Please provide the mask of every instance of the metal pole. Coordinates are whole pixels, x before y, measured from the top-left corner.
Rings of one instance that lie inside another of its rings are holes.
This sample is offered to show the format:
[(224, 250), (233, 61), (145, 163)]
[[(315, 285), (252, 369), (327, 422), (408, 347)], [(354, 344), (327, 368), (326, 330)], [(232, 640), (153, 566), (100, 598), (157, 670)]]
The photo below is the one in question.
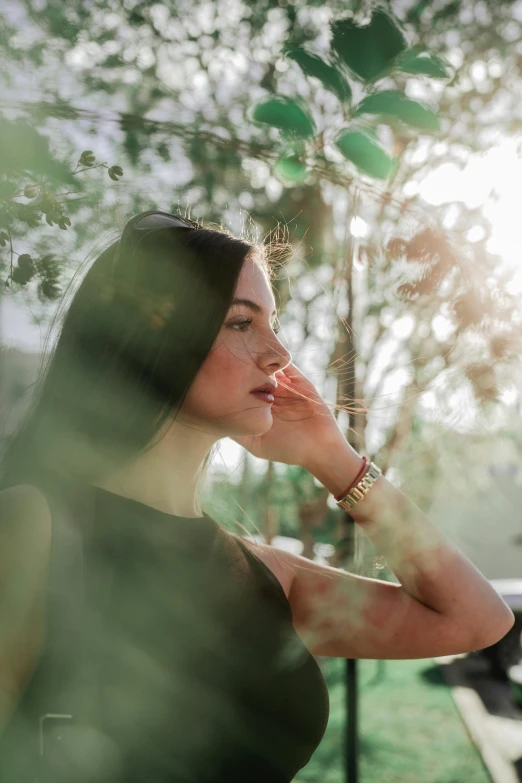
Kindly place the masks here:
[[(354, 240), (350, 230), (350, 221), (357, 209), (358, 202), (357, 193), (349, 200), (346, 218), (346, 230), (344, 248), (346, 262), (342, 273), (347, 287), (347, 311), (345, 315), (346, 333), (340, 339), (341, 346), (340, 351), (346, 357), (346, 367), (338, 378), (337, 403), (345, 404), (348, 399), (350, 405), (347, 438), (351, 445), (355, 447), (356, 417), (355, 404), (357, 387), (355, 374), (356, 366), (356, 341), (354, 331), (354, 287), (353, 272)], [(345, 683), (346, 691), (346, 710), (347, 718), (344, 750), (345, 760), (345, 783), (358, 783), (358, 701), (357, 660), (347, 658)], [(338, 539), (335, 544), (336, 551), (334, 559), (336, 567), (347, 565), (351, 569), (359, 567), (361, 559), (360, 554), (357, 550), (361, 543), (357, 536), (356, 524), (351, 515), (345, 512), (339, 523)]]
[[(356, 349), (354, 329), (354, 315), (353, 266), (354, 244), (353, 238), (349, 232), (347, 238), (347, 266), (346, 271), (348, 310), (346, 321), (348, 346), (348, 369), (345, 388), (346, 396), (350, 404), (349, 413), (349, 425), (348, 440), (353, 446), (356, 421), (354, 406), (356, 395)], [(357, 663), (356, 659), (347, 659), (346, 666), (346, 700), (347, 714), (346, 737), (346, 783), (358, 783), (359, 777), (358, 768), (359, 764), (358, 717), (358, 696)], [(355, 564), (357, 558), (356, 543), (356, 523), (347, 512), (342, 522), (346, 533), (350, 531), (351, 547), (351, 561)], [(353, 199), (352, 210), (357, 200)]]
[[(347, 752), (346, 767), (346, 783), (359, 783), (359, 726), (357, 667), (357, 661), (353, 658), (347, 658), (346, 665), (346, 747)], [(355, 409), (356, 385), (355, 374), (357, 350), (354, 328), (355, 324), (354, 312), (353, 269), (354, 242), (352, 235), (348, 234), (346, 281), (348, 285), (348, 316), (347, 321), (348, 333), (349, 359), (347, 391), (347, 395), (350, 406), (348, 439), (353, 445), (355, 430)], [(357, 556), (356, 538), (357, 534), (355, 520), (347, 513), (344, 522), (350, 529), (352, 536), (352, 562), (355, 563)], [(352, 207), (356, 206), (354, 197)]]
[(357, 663), (357, 659), (347, 659), (346, 664), (346, 707), (347, 711), (346, 758), (346, 779), (347, 783), (358, 783), (359, 777), (358, 770), (359, 748), (358, 725), (358, 694)]

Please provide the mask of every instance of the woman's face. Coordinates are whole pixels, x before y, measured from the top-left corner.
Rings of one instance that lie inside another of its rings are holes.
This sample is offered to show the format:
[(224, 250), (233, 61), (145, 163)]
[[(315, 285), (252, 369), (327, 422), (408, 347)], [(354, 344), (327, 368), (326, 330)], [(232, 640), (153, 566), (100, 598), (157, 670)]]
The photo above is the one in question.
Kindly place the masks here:
[[(220, 437), (249, 434), (253, 435), (266, 433), (272, 426), (271, 404), (250, 392), (271, 379), (277, 382), (276, 373), (286, 367), (291, 361), (291, 354), (279, 341), (273, 329), (276, 316), (274, 299), (266, 272), (255, 260), (249, 260), (244, 263), (239, 279), (234, 299), (211, 351), (202, 365), (189, 390), (177, 418), (182, 421), (202, 428)], [(235, 300), (249, 300), (253, 305), (241, 302)]]

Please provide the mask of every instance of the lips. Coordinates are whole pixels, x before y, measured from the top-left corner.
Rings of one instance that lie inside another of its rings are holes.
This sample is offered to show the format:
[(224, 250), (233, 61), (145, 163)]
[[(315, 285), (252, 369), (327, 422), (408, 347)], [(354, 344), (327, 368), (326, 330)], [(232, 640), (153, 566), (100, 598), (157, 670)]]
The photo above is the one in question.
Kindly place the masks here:
[(277, 383), (267, 382), (261, 386), (250, 391), (252, 393), (263, 392), (273, 395), (277, 387)]
[(269, 380), (259, 387), (251, 391), (250, 393), (255, 394), (260, 399), (264, 400), (266, 403), (271, 404), (275, 402), (274, 394), (278, 384), (274, 381)]

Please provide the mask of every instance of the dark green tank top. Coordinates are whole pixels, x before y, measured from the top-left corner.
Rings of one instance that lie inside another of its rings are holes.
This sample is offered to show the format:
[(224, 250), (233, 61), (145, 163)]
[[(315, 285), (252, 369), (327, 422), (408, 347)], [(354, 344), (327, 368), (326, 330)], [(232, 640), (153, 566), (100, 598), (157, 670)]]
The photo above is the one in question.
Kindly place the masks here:
[[(308, 761), (324, 735), (329, 713), (328, 691), (319, 666), (293, 629), (291, 608), (279, 581), (243, 541), (232, 536), (207, 514), (197, 519), (174, 516), (89, 484), (66, 506), (45, 489), (54, 520), (48, 602), (49, 626), (45, 650), (13, 717), (0, 738), (0, 783), (176, 783), (289, 783)], [(81, 530), (81, 551), (64, 547)]]

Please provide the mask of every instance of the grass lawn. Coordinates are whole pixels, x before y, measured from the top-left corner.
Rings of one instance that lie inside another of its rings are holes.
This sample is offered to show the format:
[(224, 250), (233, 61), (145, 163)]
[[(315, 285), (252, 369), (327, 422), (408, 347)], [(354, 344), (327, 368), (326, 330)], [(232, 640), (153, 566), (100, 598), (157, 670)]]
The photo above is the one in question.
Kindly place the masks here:
[[(431, 659), (403, 661), (360, 661), (358, 666), (359, 688), (360, 783), (491, 783), (490, 778), (478, 752), (470, 740), (439, 669)], [(339, 659), (318, 658), (328, 685), (331, 703), (329, 723), (324, 737), (309, 763), (294, 779), (295, 783), (345, 783), (343, 764), (343, 750), (345, 726), (345, 691), (346, 661)]]

